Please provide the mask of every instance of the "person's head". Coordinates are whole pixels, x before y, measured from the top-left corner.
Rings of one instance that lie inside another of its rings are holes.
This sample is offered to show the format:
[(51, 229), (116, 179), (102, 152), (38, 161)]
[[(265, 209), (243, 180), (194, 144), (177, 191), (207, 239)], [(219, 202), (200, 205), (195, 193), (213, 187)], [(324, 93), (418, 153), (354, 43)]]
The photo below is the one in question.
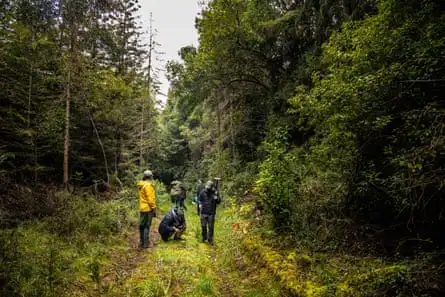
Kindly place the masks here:
[(151, 180), (153, 179), (153, 175), (152, 171), (148, 170), (147, 170), (145, 171), (144, 171), (143, 175), (142, 180)]
[(214, 182), (210, 180), (206, 182), (205, 186), (206, 190), (214, 190)]

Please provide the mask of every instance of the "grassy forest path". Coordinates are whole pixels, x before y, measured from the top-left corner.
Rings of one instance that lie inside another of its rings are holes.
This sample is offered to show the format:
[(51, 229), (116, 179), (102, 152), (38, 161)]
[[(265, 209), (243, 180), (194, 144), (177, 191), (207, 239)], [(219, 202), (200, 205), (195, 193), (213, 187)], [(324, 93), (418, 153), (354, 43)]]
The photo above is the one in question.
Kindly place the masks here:
[[(237, 217), (228, 209), (219, 208), (215, 226), (215, 247), (199, 241), (201, 235), (199, 218), (194, 205), (189, 204), (186, 213), (187, 229), (183, 235), (183, 240), (179, 241), (170, 240), (166, 242), (162, 241), (157, 231), (159, 223), (163, 216), (170, 206), (165, 203), (160, 208), (157, 218), (154, 218), (151, 229), (150, 240), (155, 244), (152, 248), (141, 250), (137, 249), (138, 241), (137, 230), (133, 230), (135, 234), (129, 237), (132, 248), (126, 258), (131, 260), (127, 262), (125, 272), (126, 276), (121, 284), (112, 284), (113, 292), (109, 292), (111, 296), (142, 296), (151, 297), (170, 296), (192, 297), (209, 296), (233, 297), (242, 296), (279, 296), (279, 286), (277, 282), (266, 277), (254, 268), (248, 265), (249, 260), (244, 258), (241, 252), (241, 236), (231, 228), (232, 224)], [(123, 259), (116, 259), (117, 263)], [(116, 282), (111, 278), (109, 282)]]

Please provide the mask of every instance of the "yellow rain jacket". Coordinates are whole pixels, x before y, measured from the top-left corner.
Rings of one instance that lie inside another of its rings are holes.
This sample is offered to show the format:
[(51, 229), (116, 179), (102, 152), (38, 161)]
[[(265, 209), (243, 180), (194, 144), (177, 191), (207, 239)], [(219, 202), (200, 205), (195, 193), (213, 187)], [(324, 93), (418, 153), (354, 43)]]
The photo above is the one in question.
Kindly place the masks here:
[(151, 181), (139, 181), (137, 185), (138, 185), (139, 195), (139, 202), (140, 212), (149, 212), (155, 209), (156, 207), (155, 189)]

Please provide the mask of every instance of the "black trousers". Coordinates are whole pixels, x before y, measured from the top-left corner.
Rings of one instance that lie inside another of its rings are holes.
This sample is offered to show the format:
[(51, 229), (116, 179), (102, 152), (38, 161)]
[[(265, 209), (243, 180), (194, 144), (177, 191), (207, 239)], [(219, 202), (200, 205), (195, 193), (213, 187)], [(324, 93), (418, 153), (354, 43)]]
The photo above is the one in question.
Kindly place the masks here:
[(202, 235), (202, 239), (203, 241), (207, 240), (209, 243), (213, 243), (214, 228), (215, 216), (213, 213), (212, 215), (206, 214), (201, 214), (200, 221), (201, 219)]
[(169, 238), (173, 235), (174, 240), (178, 240), (180, 239), (182, 234), (185, 230), (185, 228), (181, 229), (178, 229), (180, 230), (176, 232), (174, 231), (170, 232), (166, 232), (160, 233), (161, 235), (162, 240), (166, 242)]
[(149, 239), (149, 231), (151, 226), (153, 215), (153, 211), (149, 212), (140, 212), (140, 223), (139, 227), (140, 235), (140, 246), (145, 248), (148, 247)]

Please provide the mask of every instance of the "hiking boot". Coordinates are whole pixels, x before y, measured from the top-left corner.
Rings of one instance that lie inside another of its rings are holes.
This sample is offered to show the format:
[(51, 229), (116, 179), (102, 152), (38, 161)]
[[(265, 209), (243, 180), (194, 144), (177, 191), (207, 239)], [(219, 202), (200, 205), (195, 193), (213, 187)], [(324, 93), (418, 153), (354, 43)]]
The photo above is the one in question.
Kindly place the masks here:
[(142, 249), (146, 249), (151, 248), (154, 246), (152, 242), (149, 242), (148, 244), (141, 246)]

